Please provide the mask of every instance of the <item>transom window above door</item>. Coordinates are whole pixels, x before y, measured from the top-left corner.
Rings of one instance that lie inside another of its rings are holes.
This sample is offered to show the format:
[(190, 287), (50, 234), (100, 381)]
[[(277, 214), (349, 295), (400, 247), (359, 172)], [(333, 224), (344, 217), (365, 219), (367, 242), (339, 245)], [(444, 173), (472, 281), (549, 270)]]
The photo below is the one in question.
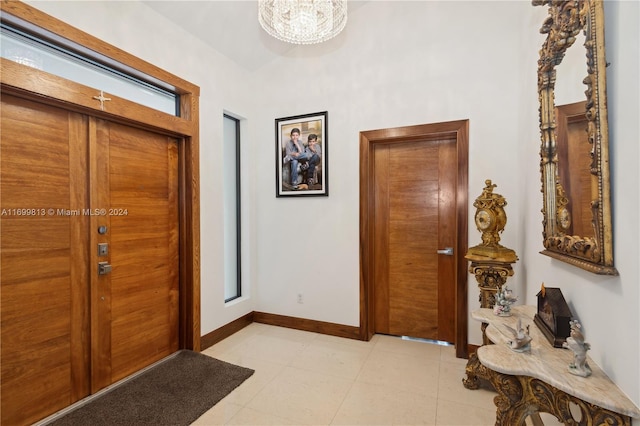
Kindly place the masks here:
[[(170, 86), (152, 77), (122, 65), (100, 55), (61, 38), (42, 33), (42, 28), (36, 33), (29, 31), (26, 24), (15, 17), (16, 22), (2, 22), (0, 35), (1, 57), (77, 82), (163, 112), (180, 117), (179, 97)], [(101, 96), (101, 102), (108, 101), (107, 97)]]

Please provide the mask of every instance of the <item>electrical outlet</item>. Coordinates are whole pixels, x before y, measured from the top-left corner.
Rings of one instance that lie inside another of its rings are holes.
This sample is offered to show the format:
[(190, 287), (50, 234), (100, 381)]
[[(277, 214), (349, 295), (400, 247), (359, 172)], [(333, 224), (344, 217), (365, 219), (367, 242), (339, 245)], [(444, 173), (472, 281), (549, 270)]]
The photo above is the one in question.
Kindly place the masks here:
[(298, 293), (297, 298), (297, 303), (302, 304), (303, 302), (303, 297), (302, 293)]

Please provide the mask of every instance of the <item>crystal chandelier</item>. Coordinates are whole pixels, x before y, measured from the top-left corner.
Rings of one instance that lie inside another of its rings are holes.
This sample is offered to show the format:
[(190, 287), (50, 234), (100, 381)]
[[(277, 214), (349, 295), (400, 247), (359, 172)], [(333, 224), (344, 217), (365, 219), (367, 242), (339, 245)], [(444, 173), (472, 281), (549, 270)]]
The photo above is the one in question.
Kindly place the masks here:
[(347, 19), (347, 0), (258, 0), (259, 7), (258, 18), (263, 29), (272, 36), (283, 41), (296, 44), (311, 44), (323, 42), (337, 35), (345, 27)]

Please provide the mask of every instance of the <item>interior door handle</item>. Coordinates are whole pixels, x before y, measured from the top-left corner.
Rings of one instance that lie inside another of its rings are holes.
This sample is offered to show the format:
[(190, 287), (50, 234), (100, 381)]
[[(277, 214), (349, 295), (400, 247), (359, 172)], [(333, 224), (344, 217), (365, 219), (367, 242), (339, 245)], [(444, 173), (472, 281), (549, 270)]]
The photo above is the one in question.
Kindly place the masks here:
[(448, 248), (436, 250), (438, 254), (442, 254), (452, 256), (454, 253), (453, 247), (446, 247)]
[(111, 273), (112, 267), (108, 262), (99, 262), (98, 265), (98, 274), (101, 275), (105, 275)]

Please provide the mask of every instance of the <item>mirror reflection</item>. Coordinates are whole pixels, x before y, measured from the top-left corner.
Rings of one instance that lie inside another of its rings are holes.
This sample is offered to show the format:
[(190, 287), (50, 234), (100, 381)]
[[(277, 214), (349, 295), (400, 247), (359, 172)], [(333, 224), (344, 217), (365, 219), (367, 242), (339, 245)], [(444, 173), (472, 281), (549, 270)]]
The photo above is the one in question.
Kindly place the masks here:
[[(558, 225), (561, 232), (570, 235), (577, 235), (595, 237), (595, 230), (593, 226), (593, 213), (591, 209), (591, 189), (593, 176), (590, 171), (592, 159), (592, 148), (588, 138), (588, 123), (586, 117), (586, 100), (556, 107), (556, 124), (558, 167), (558, 179), (565, 194), (555, 194), (558, 198)], [(566, 209), (562, 210), (561, 206), (564, 200), (559, 199), (564, 195), (566, 199)]]
[(575, 36), (575, 40), (570, 48), (567, 48), (561, 62), (555, 67), (556, 71), (556, 80), (554, 93), (556, 105), (563, 105), (586, 100), (585, 92), (586, 86), (583, 81), (587, 73), (587, 58), (585, 44), (586, 41), (584, 29), (577, 34)]
[(595, 237), (595, 232), (592, 225), (591, 198), (591, 147), (588, 136), (588, 123), (586, 117), (585, 85), (582, 78), (586, 75), (586, 63), (585, 34), (582, 30), (576, 36), (572, 47), (567, 49), (561, 62), (556, 68), (555, 103), (556, 136), (558, 163), (558, 179), (561, 186), (556, 188), (558, 211), (556, 215), (560, 232), (570, 235), (577, 235)]

